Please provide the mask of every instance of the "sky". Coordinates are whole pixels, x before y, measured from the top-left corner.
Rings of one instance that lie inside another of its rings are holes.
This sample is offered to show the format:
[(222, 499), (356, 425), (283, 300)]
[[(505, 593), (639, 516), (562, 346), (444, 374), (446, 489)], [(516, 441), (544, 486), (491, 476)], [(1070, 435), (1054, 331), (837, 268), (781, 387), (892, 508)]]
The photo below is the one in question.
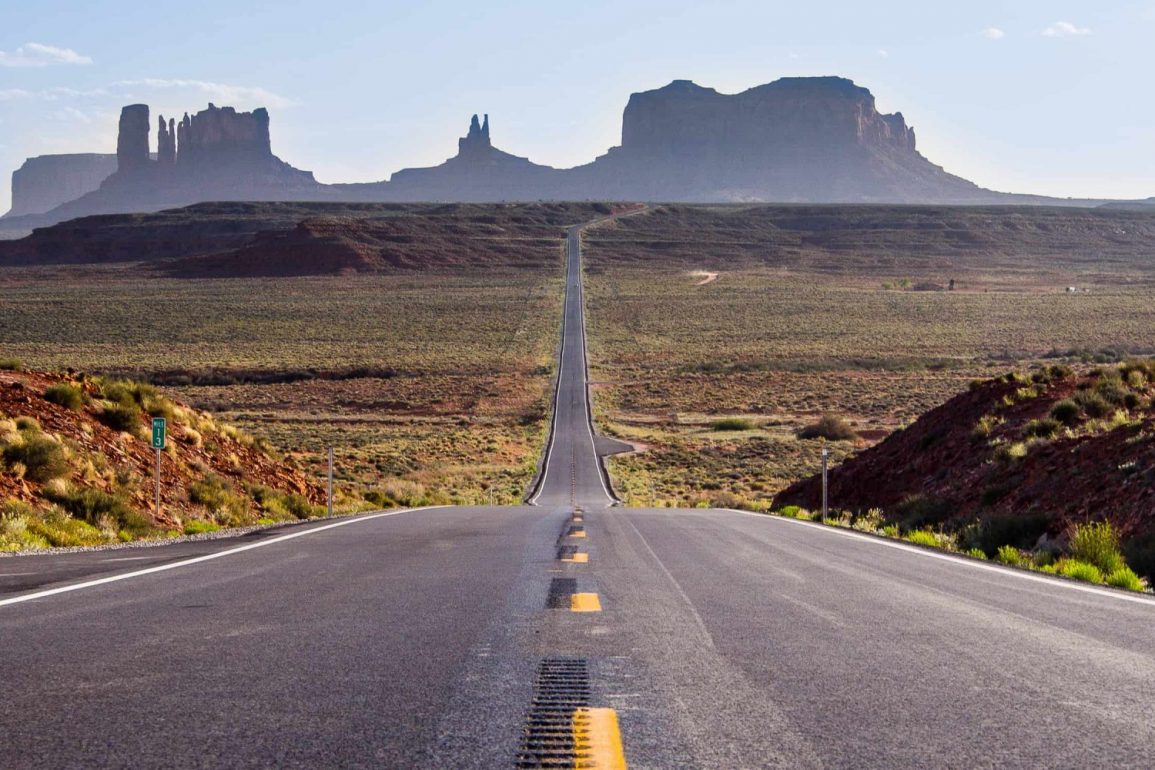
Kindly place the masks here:
[[(141, 101), (169, 117), (202, 109), (209, 103), (271, 110), (274, 153), (325, 182), (375, 181), (405, 167), (434, 165), (453, 155), (473, 113), (489, 113), (496, 147), (559, 168), (588, 162), (619, 142), (621, 114), (630, 94), (686, 78), (730, 94), (786, 76), (843, 75), (870, 89), (884, 112), (901, 111), (915, 128), (920, 152), (949, 171), (996, 190), (1075, 197), (1140, 198), (1155, 196), (1155, 104), (1149, 80), (1155, 65), (1155, 0), (1010, 0), (957, 3), (712, 0), (583, 0), (579, 3), (513, 1), (303, 2), (61, 0), (0, 0), (0, 175), (5, 178), (29, 156), (68, 152), (114, 152), (119, 107)], [(10, 190), (0, 183), (0, 211), (8, 210)]]

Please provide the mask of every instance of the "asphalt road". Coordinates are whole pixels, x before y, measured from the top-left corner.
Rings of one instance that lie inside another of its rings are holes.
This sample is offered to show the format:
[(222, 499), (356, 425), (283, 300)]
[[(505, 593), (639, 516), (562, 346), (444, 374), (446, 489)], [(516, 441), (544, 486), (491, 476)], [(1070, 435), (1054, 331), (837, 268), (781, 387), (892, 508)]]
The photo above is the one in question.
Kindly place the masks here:
[(315, 523), (230, 539), (162, 547), (0, 559), (0, 767), (379, 767), (490, 768), (532, 766), (526, 736), (533, 705), (551, 702), (541, 688), (543, 662), (576, 673), (567, 698), (616, 714), (625, 758), (631, 767), (1150, 767), (1155, 732), (1155, 601), (1055, 580), (806, 523), (728, 511), (627, 509), (610, 505), (589, 429), (575, 233), (554, 435), (534, 505), (515, 508), (439, 508)]

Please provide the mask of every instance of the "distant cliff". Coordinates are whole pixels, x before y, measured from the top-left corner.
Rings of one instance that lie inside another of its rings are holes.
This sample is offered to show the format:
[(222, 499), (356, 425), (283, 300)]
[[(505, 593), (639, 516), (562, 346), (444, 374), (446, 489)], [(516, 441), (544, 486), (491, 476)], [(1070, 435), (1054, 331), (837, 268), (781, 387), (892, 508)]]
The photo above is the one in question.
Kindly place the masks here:
[(878, 113), (872, 93), (845, 78), (786, 78), (730, 96), (682, 79), (659, 89), (632, 95), (624, 112), (621, 144), (588, 166), (573, 170), (579, 190), (603, 189), (613, 197), (683, 201), (877, 202), (992, 203), (1003, 197), (946, 172), (917, 153), (915, 135), (901, 114)]
[(150, 211), (208, 201), (272, 201), (317, 200), (326, 197), (326, 188), (315, 181), (311, 172), (297, 170), (272, 154), (268, 113), (264, 108), (242, 114), (231, 107), (220, 108), (210, 103), (207, 109), (179, 120), (158, 117), (156, 151), (151, 153), (151, 125), (148, 105), (139, 104), (123, 107), (119, 122), (115, 170), (94, 189), (77, 196), (43, 214), (19, 217), (14, 210), (7, 219), (11, 226), (42, 226), (82, 216)]
[(19, 216), (45, 213), (60, 205), (76, 199), (98, 188), (103, 181), (116, 171), (116, 156), (109, 154), (68, 154), (41, 156), (27, 159), (12, 175), (12, 206), (8, 216)]
[(309, 173), (294, 168), (272, 154), (267, 110), (244, 113), (214, 106), (182, 120), (158, 118), (155, 159), (150, 153), (150, 117), (147, 105), (130, 105), (122, 110), (117, 148), (117, 170), (96, 189), (38, 216), (7, 216), (0, 225), (22, 230), (92, 214), (149, 211), (207, 201), (481, 202), (615, 200), (686, 202), (905, 203), (1093, 205), (1102, 201), (1058, 199), (992, 192), (945, 171), (918, 153), (915, 134), (901, 113), (880, 114), (870, 91), (842, 77), (786, 78), (730, 96), (685, 80), (631, 96), (624, 113), (621, 144), (587, 165), (559, 171), (493, 147), (488, 116), (481, 122), (474, 116), (468, 133), (459, 140), (457, 155), (436, 167), (401, 169), (387, 181), (365, 184), (321, 185)]
[(474, 114), (467, 135), (458, 140), (458, 154), (436, 167), (403, 169), (393, 174), (387, 182), (357, 185), (333, 185), (334, 193), (340, 199), (362, 201), (395, 202), (485, 202), (555, 200), (567, 200), (563, 172), (496, 149), (491, 142), (489, 116), (485, 114), (483, 122)]

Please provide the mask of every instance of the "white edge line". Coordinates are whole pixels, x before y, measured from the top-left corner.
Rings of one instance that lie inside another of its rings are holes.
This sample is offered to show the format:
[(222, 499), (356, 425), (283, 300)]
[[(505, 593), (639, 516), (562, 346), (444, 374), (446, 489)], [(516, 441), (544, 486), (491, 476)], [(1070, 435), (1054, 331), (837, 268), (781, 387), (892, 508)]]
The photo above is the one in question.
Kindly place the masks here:
[[(554, 396), (554, 409), (551, 418), (551, 434), (546, 457), (535, 494), (525, 502), (536, 507), (538, 498), (543, 494), (550, 463), (553, 459), (556, 439), (556, 425), (558, 402), (562, 380), (565, 371), (566, 345), (568, 328), (569, 286), (568, 245), (571, 236), (567, 235), (566, 293), (563, 305), (563, 316), (562, 339), (559, 354), (559, 367), (557, 385)], [(581, 230), (593, 223), (578, 226), (577, 234), (579, 313), (581, 322), (582, 356), (585, 369), (583, 375), (586, 394), (586, 426), (591, 442), (591, 447), (598, 465), (598, 478), (609, 503), (613, 506), (617, 501), (608, 488), (601, 467), (601, 460), (597, 453), (596, 442), (592, 427), (592, 405), (589, 390), (588, 361), (586, 347), (584, 307), (584, 295), (581, 272)]]
[(448, 506), (428, 506), (374, 514), (351, 518), (343, 521), (306, 529), (266, 540), (162, 565), (31, 593), (0, 600), (0, 607), (7, 606), (129, 579), (179, 568), (279, 543), (331, 529), (380, 518), (394, 516), (405, 513), (444, 508)]
[(950, 562), (955, 564), (1048, 585), (1155, 607), (1155, 599), (1141, 595), (1132, 595), (1119, 591), (1105, 589), (1007, 567), (999, 566), (954, 554), (944, 553), (836, 527), (784, 517), (726, 508), (719, 510), (771, 520), (785, 522), (836, 535), (852, 538), (860, 541), (904, 551), (926, 557)]

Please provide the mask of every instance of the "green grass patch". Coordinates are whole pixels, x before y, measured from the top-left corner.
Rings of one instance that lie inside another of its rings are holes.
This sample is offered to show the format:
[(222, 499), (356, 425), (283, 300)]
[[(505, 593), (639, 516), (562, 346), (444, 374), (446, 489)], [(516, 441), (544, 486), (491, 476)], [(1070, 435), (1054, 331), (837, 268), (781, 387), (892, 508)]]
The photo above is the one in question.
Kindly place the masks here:
[(903, 539), (914, 544), (929, 547), (940, 547), (940, 541), (937, 535), (933, 532), (929, 530), (915, 530), (907, 534)]
[(1027, 558), (1023, 556), (1022, 552), (1018, 549), (1010, 545), (1006, 545), (998, 548), (995, 557), (995, 561), (999, 563), (1011, 566), (1025, 566), (1029, 563)]
[(1105, 579), (1106, 583), (1111, 586), (1133, 591), (1142, 591), (1146, 590), (1146, 584), (1134, 571), (1127, 567), (1123, 567), (1108, 574)]
[(1103, 573), (1096, 565), (1077, 559), (1065, 558), (1059, 560), (1055, 566), (1056, 573), (1076, 580), (1098, 584), (1104, 583)]
[(1073, 559), (1094, 565), (1102, 574), (1112, 574), (1126, 567), (1120, 548), (1118, 537), (1109, 522), (1104, 521), (1085, 524), (1076, 527), (1070, 542), (1070, 554)]
[(221, 525), (211, 521), (196, 519), (186, 523), (183, 530), (184, 535), (195, 535), (209, 533), (218, 531), (222, 529)]

